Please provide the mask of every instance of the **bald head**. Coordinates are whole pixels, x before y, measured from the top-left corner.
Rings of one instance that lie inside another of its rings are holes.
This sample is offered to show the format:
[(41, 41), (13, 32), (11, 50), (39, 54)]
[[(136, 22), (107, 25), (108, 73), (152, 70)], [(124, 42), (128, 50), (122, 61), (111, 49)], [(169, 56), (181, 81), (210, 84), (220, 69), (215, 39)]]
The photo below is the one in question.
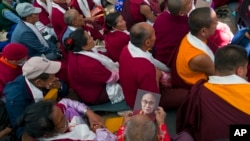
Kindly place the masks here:
[(193, 35), (197, 35), (199, 31), (203, 28), (209, 28), (212, 24), (215, 21), (213, 21), (216, 16), (216, 15), (213, 9), (209, 7), (199, 7), (201, 8), (197, 8), (192, 11), (189, 16), (188, 22), (190, 30)]
[(176, 15), (185, 15), (191, 10), (192, 6), (192, 4), (193, 0), (168, 0), (167, 2), (168, 10), (171, 14)]
[(134, 116), (128, 121), (125, 132), (125, 140), (128, 141), (156, 141), (157, 139), (157, 132), (155, 123), (147, 116), (139, 114)]
[(131, 43), (135, 45), (137, 47), (143, 48), (141, 47), (145, 45), (144, 44), (145, 40), (146, 40), (153, 34), (155, 34), (154, 31), (153, 27), (149, 24), (145, 22), (141, 22), (136, 24), (130, 29), (130, 37)]
[(180, 11), (182, 7), (182, 0), (168, 0), (167, 2), (168, 10), (171, 14), (178, 15), (178, 14)]

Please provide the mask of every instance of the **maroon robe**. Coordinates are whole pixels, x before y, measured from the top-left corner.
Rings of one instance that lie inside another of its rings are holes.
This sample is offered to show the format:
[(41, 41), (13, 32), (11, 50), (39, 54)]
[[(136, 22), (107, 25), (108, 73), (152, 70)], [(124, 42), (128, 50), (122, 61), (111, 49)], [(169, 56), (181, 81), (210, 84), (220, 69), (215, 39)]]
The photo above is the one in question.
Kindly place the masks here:
[(196, 83), (192, 89), (188, 98), (180, 108), (177, 114), (177, 132), (180, 132), (184, 130), (190, 133), (196, 141), (213, 141), (217, 139), (225, 139), (229, 138), (229, 125), (234, 124), (250, 124), (250, 116), (237, 109), (225, 101), (205, 87), (204, 84), (205, 80), (201, 80)]
[(140, 6), (143, 5), (149, 5), (143, 1), (145, 0), (125, 0), (123, 6), (122, 15), (123, 17), (126, 22), (127, 29), (130, 30), (131, 27), (135, 24), (140, 22), (144, 22), (146, 21), (146, 17), (145, 16), (141, 14), (140, 10)]
[[(59, 10), (56, 8), (52, 7), (51, 23), (57, 36), (59, 41), (61, 41), (61, 39), (64, 33), (67, 28), (67, 26), (65, 22), (64, 21), (64, 13), (63, 13)], [(68, 9), (64, 10), (67, 11), (67, 10)]]
[(83, 30), (84, 29), (87, 31), (89, 31), (94, 40), (100, 39), (98, 40), (104, 40), (104, 35), (101, 34), (97, 29), (87, 26), (83, 26)]
[(188, 22), (188, 18), (189, 17), (185, 16), (172, 15), (167, 12), (163, 13), (157, 17), (153, 27), (154, 27), (156, 36), (155, 49), (155, 58), (162, 62), (163, 63), (167, 66), (170, 66), (173, 62), (173, 58), (176, 52), (175, 52), (179, 45), (183, 37), (189, 32)]
[(43, 8), (45, 7), (43, 7), (37, 3), (37, 0), (35, 0), (33, 4), (35, 7), (41, 8), (42, 11), (39, 13), (39, 21), (45, 25), (46, 26), (51, 24), (51, 22), (49, 18), (49, 13)]
[[(82, 12), (77, 1), (78, 0), (72, 0), (70, 3), (70, 7), (75, 9), (80, 13), (84, 16), (82, 17), (85, 17), (84, 13)], [(94, 0), (87, 0), (88, 5), (90, 10), (91, 11), (95, 5), (96, 4), (92, 1)]]
[(111, 72), (107, 69), (98, 61), (94, 59), (84, 55), (80, 54), (69, 53), (68, 56), (68, 79), (71, 87), (81, 99), (84, 103), (93, 104), (101, 104), (106, 102), (109, 100), (106, 91), (106, 83), (110, 77), (111, 76)]
[(130, 40), (130, 39), (129, 35), (121, 31), (115, 31), (113, 32), (108, 32), (105, 36), (105, 46), (107, 50), (107, 54), (109, 58), (110, 58), (115, 62), (119, 61), (119, 59), (121, 52), (124, 47), (128, 45), (128, 43)]
[(157, 93), (159, 93), (159, 91), (156, 79), (156, 70), (154, 65), (148, 60), (144, 58), (133, 58), (130, 53), (127, 46), (122, 51), (120, 56), (119, 63), (119, 67), (120, 83), (122, 87), (124, 94), (125, 100), (130, 107), (132, 108), (134, 107), (137, 91), (139, 89), (141, 89)]
[[(86, 21), (87, 23), (92, 25), (94, 28), (94, 29), (98, 30), (102, 29), (102, 25), (104, 24), (104, 17), (102, 16), (98, 18), (97, 19), (95, 22), (91, 21)], [(78, 3), (77, 0), (72, 0), (69, 5), (71, 6), (69, 7), (76, 9), (79, 13), (83, 15), (84, 19), (85, 17), (85, 16), (83, 12), (82, 12)], [(87, 0), (87, 1), (90, 11), (94, 9), (95, 8), (95, 4), (93, 0)]]
[(5, 85), (9, 82), (13, 81), (18, 75), (22, 74), (22, 67), (11, 65), (6, 63), (6, 61), (2, 61), (5, 59), (1, 58), (0, 61), (0, 71), (1, 69), (0, 78), (0, 98), (3, 94), (3, 90)]

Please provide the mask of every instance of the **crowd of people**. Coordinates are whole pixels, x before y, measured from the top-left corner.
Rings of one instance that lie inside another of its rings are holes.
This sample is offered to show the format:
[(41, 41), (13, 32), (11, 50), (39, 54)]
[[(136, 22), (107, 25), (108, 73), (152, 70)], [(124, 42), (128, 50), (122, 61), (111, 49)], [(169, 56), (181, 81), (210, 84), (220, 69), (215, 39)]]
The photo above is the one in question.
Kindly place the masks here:
[[(24, 1), (2, 0), (0, 4), (0, 29), (1, 33), (0, 48), (1, 53), (0, 64), (1, 71), (0, 76), (0, 137), (9, 140), (15, 140), (30, 141), (34, 140), (49, 141), (94, 140), (101, 141), (141, 141), (170, 141), (170, 139), (178, 141), (210, 141), (229, 138), (229, 126), (233, 124), (245, 124), (249, 123), (250, 106), (247, 74), (249, 58), (249, 51), (233, 40), (234, 36), (227, 25), (218, 21), (216, 11), (211, 7), (196, 7), (196, 0), (126, 0), (122, 2), (116, 1), (120, 10), (106, 14), (101, 3), (96, 0), (44, 0)], [(124, 122), (116, 134), (110, 132), (105, 126), (102, 118), (91, 110), (89, 106), (109, 103), (114, 104), (124, 101), (132, 109), (134, 108), (138, 89), (144, 90), (160, 95), (159, 101), (150, 92), (141, 97), (141, 110), (125, 113)], [(177, 134), (172, 137), (168, 132), (166, 122), (166, 109), (174, 109), (178, 110), (176, 122)], [(249, 30), (242, 30), (245, 44), (250, 43)], [(70, 92), (76, 95), (78, 99), (72, 99), (68, 96)]]

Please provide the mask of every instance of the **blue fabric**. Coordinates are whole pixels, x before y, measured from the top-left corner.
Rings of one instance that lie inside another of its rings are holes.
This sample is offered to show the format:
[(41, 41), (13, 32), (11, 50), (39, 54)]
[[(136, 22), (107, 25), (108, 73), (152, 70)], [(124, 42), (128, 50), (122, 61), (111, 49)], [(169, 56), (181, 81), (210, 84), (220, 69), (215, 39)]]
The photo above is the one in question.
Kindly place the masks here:
[(43, 54), (50, 60), (56, 60), (60, 58), (60, 56), (56, 53), (60, 52), (56, 45), (50, 41), (47, 41), (49, 47), (45, 47), (40, 41), (35, 34), (23, 21), (19, 21), (12, 35), (11, 42), (15, 42), (20, 43), (24, 45), (28, 48), (28, 53), (29, 57), (37, 56), (41, 56)]
[[(10, 120), (12, 128), (13, 127), (15, 127), (17, 118), (23, 113), (26, 108), (27, 107), (33, 103), (34, 103), (34, 101), (27, 88), (25, 80), (23, 76), (19, 76), (12, 82), (7, 84), (4, 89), (3, 93), (5, 94), (6, 98), (6, 108), (9, 115)], [(17, 133), (18, 138), (21, 138), (23, 132), (23, 128), (17, 128), (16, 135)]]
[(235, 33), (235, 34), (232, 40), (231, 44), (234, 44), (239, 45), (244, 47), (247, 52), (249, 58), (250, 52), (250, 39), (248, 39), (245, 35), (246, 32), (250, 31), (250, 29), (246, 28), (244, 28), (239, 30)]
[[(27, 107), (33, 103), (34, 103), (34, 100), (26, 83), (25, 78), (23, 75), (20, 75), (13, 81), (7, 84), (4, 89), (3, 92), (5, 94), (6, 98), (6, 107), (10, 120), (12, 128), (13, 127), (15, 127), (18, 117), (23, 114), (23, 113), (26, 108)], [(68, 88), (65, 83), (62, 83), (62, 90), (58, 92), (59, 97), (63, 97), (67, 95), (68, 91)], [(20, 139), (23, 133), (23, 128), (19, 127), (16, 132), (17, 135), (19, 139)]]
[(65, 47), (64, 42), (64, 41), (68, 36), (69, 38), (69, 34), (74, 31), (72, 30), (68, 27), (67, 28), (64, 34), (63, 35), (62, 39), (62, 43)]
[(16, 24), (12, 25), (12, 26), (8, 32), (7, 35), (7, 39), (9, 40), (2, 42), (0, 42), (0, 52), (2, 52), (3, 48), (8, 44), (11, 42), (11, 38), (13, 31), (14, 31), (17, 24)]
[(0, 42), (0, 52), (2, 52), (2, 50), (6, 45), (10, 43), (10, 40), (6, 40), (8, 41)]
[(123, 6), (124, 0), (116, 0), (114, 7), (116, 11), (121, 12), (122, 12), (122, 8)]
[(17, 24), (20, 20), (20, 18), (15, 14), (9, 10), (4, 10), (4, 11), (3, 15), (8, 19), (13, 22)]

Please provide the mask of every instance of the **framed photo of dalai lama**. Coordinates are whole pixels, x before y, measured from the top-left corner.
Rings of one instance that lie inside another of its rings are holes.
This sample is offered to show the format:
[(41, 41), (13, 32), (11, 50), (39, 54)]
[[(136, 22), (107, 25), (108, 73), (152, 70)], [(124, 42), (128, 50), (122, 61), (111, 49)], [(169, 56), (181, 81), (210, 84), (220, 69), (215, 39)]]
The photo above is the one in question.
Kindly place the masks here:
[(136, 101), (135, 99), (135, 104), (133, 112), (135, 114), (140, 114), (147, 115), (152, 119), (154, 120), (155, 118), (155, 111), (159, 105), (159, 103), (161, 95), (157, 93), (152, 92), (140, 89), (138, 89), (137, 92)]

